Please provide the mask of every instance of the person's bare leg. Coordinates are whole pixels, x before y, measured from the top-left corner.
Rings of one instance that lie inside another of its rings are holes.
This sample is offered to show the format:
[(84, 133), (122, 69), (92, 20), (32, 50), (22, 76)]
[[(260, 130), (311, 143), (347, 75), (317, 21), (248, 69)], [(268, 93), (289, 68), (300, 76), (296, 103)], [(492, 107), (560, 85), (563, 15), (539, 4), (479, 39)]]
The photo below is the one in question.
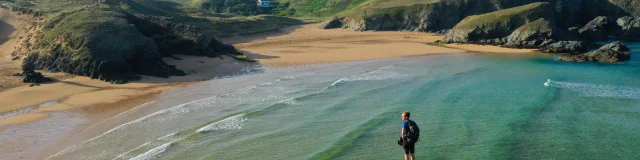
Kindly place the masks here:
[(408, 154), (404, 154), (404, 158), (405, 160), (409, 160), (409, 155)]
[(411, 153), (411, 160), (416, 160), (414, 153)]

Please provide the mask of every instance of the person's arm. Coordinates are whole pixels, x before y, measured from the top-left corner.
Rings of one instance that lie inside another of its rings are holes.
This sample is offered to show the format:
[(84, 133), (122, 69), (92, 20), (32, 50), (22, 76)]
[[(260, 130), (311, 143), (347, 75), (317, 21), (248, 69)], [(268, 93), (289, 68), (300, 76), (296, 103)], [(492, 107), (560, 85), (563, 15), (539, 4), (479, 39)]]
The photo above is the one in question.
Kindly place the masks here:
[(401, 133), (401, 137), (404, 141), (405, 137), (405, 129), (407, 124), (405, 121), (402, 126)]

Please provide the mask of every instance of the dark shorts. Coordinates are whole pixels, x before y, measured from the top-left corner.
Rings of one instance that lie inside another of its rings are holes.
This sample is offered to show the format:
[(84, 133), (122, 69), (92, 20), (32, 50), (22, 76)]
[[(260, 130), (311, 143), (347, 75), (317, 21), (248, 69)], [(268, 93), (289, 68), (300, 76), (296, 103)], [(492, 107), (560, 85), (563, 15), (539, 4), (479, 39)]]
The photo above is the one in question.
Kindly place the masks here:
[(404, 152), (405, 154), (414, 153), (415, 153), (415, 143), (409, 143), (405, 141), (404, 140), (402, 147), (403, 145)]

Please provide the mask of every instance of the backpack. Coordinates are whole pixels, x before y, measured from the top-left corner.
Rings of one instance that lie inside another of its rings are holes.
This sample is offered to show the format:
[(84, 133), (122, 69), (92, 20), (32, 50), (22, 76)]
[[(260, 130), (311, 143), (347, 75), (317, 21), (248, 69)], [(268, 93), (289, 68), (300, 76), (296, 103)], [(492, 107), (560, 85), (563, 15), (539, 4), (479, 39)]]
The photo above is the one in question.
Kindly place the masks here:
[(409, 129), (406, 134), (405, 136), (407, 140), (407, 142), (411, 143), (415, 143), (419, 140), (420, 130), (416, 123), (413, 121), (409, 120)]

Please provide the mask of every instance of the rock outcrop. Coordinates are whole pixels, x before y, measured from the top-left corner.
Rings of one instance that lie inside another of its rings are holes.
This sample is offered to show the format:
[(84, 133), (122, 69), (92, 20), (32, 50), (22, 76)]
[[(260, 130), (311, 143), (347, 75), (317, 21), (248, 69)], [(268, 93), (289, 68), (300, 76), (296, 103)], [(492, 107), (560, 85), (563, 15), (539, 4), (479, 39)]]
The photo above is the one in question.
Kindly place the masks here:
[(635, 17), (625, 16), (627, 17), (622, 17), (617, 20), (617, 24), (621, 27), (620, 35), (619, 33), (618, 39), (622, 41), (640, 41), (640, 19)]
[(514, 31), (506, 39), (507, 43), (502, 46), (512, 48), (539, 48), (560, 40), (566, 40), (568, 39), (561, 30), (560, 30), (553, 25), (547, 19), (542, 18), (533, 22), (525, 24)]
[(17, 75), (19, 75), (23, 77), (23, 82), (26, 83), (43, 83), (53, 81), (52, 79), (45, 77), (39, 72), (35, 72), (35, 63), (37, 59), (37, 55), (33, 55), (24, 59), (21, 66), (23, 72)]
[(589, 50), (589, 46), (585, 42), (579, 41), (558, 41), (560, 42), (553, 43), (540, 48), (541, 53), (542, 52), (549, 53), (561, 53), (578, 54), (587, 52)]
[(519, 3), (514, 3), (510, 0), (509, 1), (503, 0), (498, 1), (484, 0), (476, 0), (472, 1), (466, 0), (444, 0), (436, 2), (415, 4), (408, 6), (399, 6), (384, 8), (376, 8), (364, 9), (353, 13), (345, 18), (345, 26), (357, 31), (395, 31), (399, 30), (406, 31), (411, 31), (434, 32), (450, 28), (454, 26), (464, 18), (468, 16), (490, 12), (519, 5)]
[[(459, 23), (452, 29), (448, 33), (444, 40), (447, 43), (474, 43), (498, 45), (502, 45), (508, 41), (506, 37), (511, 35), (514, 31), (528, 23), (533, 22), (539, 19), (553, 19), (553, 11), (550, 7), (549, 3), (534, 3), (526, 5), (507, 9), (480, 15), (470, 16), (466, 18)], [(514, 34), (511, 40), (524, 39), (528, 38), (528, 35), (522, 35), (525, 34), (533, 34), (537, 30), (546, 30), (536, 27), (540, 27), (549, 22), (542, 21), (533, 25), (522, 28), (528, 31)], [(520, 42), (511, 41), (514, 45), (520, 43)]]
[(558, 58), (559, 61), (576, 62), (589, 62), (612, 63), (616, 63), (626, 61), (630, 59), (630, 50), (623, 44), (619, 42), (613, 42), (602, 47), (597, 50), (585, 54), (571, 55), (565, 55)]
[(606, 41), (608, 38), (608, 34), (611, 33), (615, 32), (615, 25), (611, 18), (603, 16), (601, 16), (597, 17), (588, 23), (578, 31), (579, 35), (584, 39), (590, 41)]
[(35, 64), (35, 68), (55, 72), (65, 72), (113, 82), (122, 82), (139, 79), (139, 75), (145, 75), (161, 77), (178, 76), (185, 75), (185, 73), (165, 63), (161, 58), (177, 54), (204, 56), (214, 57), (227, 54), (236, 55), (242, 54), (232, 46), (224, 44), (216, 40), (213, 36), (202, 33), (198, 28), (192, 26), (170, 22), (158, 17), (142, 15), (135, 15), (124, 11), (118, 8), (102, 5), (95, 5), (63, 13), (50, 18), (39, 36), (37, 41), (30, 49), (28, 55), (38, 55)]
[(341, 28), (343, 25), (343, 19), (339, 18), (333, 18), (329, 20), (322, 23), (318, 26), (318, 28), (323, 29), (328, 29)]

